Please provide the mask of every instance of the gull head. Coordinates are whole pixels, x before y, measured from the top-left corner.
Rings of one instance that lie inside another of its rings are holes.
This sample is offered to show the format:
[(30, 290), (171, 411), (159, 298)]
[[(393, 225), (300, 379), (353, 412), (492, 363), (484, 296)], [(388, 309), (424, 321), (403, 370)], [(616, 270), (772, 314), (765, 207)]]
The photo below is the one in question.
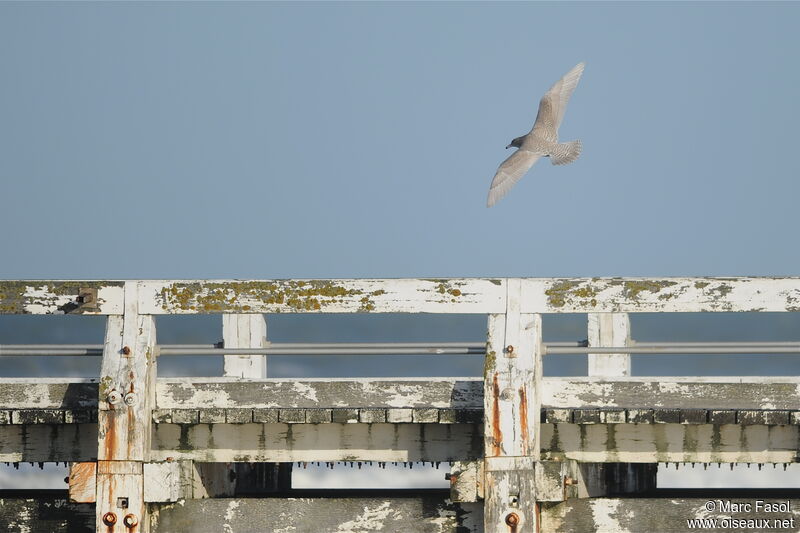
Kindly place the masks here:
[(510, 144), (506, 146), (506, 149), (513, 147), (519, 148), (524, 140), (525, 136), (521, 136), (523, 137), (518, 137), (512, 140)]

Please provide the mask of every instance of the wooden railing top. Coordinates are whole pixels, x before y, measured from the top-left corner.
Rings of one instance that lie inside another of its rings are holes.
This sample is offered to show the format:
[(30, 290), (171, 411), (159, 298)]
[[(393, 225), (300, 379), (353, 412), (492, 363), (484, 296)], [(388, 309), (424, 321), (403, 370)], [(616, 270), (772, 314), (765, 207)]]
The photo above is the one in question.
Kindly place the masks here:
[(680, 278), (459, 278), (424, 279), (238, 280), (38, 281), (12, 280), (0, 281), (0, 314), (59, 314), (66, 313), (110, 315), (123, 313), (125, 283), (135, 283), (138, 287), (138, 310), (140, 314), (276, 313), (471, 313), (478, 314), (505, 313), (510, 287), (519, 287), (520, 313), (664, 312), (773, 312), (800, 311), (800, 277)]

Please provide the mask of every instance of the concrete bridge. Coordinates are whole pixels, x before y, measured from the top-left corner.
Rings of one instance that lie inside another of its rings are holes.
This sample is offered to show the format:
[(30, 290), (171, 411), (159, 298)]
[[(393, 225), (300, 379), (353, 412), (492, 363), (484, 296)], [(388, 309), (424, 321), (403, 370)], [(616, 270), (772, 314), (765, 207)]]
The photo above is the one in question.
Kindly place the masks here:
[[(800, 446), (800, 379), (793, 377), (631, 377), (630, 353), (800, 353), (800, 342), (706, 343), (681, 342), (639, 343), (632, 340), (629, 313), (730, 312), (800, 312), (800, 278), (636, 278), (496, 279), (77, 281), (0, 281), (0, 314), (76, 314), (108, 317), (103, 345), (12, 345), (0, 343), (0, 355), (95, 355), (103, 358), (97, 379), (0, 378), (0, 462), (69, 462), (69, 492), (0, 493), (0, 523), (5, 531), (192, 532), (504, 532), (687, 531), (691, 520), (719, 520), (702, 526), (708, 531), (729, 531), (735, 519), (776, 528), (793, 531), (800, 529), (800, 502), (790, 494), (746, 494), (718, 491), (718, 497), (656, 489), (657, 463), (797, 463)], [(433, 343), (279, 344), (268, 342), (264, 313), (464, 313), (488, 315), (487, 343)], [(267, 379), (266, 366), (270, 354), (407, 354), (452, 353), (485, 357), (484, 377), (365, 379)], [(451, 462), (450, 491), (303, 491), (290, 488), (292, 462)], [(161, 314), (221, 314), (224, 340), (220, 345), (160, 345), (156, 339), (155, 318)], [(224, 376), (213, 378), (158, 378), (158, 358), (177, 354), (225, 355)], [(587, 341), (543, 343), (541, 316), (550, 313), (582, 313), (587, 315)], [(542, 377), (542, 357), (566, 353), (589, 353), (589, 376), (564, 378)]]

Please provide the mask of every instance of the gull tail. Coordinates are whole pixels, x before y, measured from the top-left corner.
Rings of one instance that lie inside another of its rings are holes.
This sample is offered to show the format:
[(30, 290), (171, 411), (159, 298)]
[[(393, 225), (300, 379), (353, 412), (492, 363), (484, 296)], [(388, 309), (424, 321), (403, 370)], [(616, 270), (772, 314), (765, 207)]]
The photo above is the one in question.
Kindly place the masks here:
[(557, 144), (554, 149), (549, 155), (553, 165), (562, 165), (570, 163), (576, 160), (579, 156), (582, 150), (582, 144), (580, 140)]

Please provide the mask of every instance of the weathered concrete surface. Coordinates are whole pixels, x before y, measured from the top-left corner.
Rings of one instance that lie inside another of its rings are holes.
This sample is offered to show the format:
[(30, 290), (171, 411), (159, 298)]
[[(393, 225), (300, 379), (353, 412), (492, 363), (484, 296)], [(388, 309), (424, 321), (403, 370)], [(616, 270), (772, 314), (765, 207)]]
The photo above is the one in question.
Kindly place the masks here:
[(206, 462), (253, 462), (373, 461), (388, 462), (429, 461), (438, 462), (478, 459), (482, 456), (482, 425), (476, 424), (252, 424), (200, 424), (192, 425), (160, 424), (153, 427), (151, 459), (164, 461), (168, 457)]
[[(800, 526), (800, 500), (763, 499), (764, 503), (776, 504), (789, 502), (790, 512), (773, 512), (755, 511), (757, 497), (737, 498), (724, 497), (723, 498), (683, 498), (679, 499), (657, 498), (632, 498), (616, 499), (610, 498), (572, 499), (562, 503), (541, 504), (541, 533), (656, 533), (684, 532), (693, 530), (717, 532), (742, 531), (797, 531)], [(720, 501), (748, 503), (752, 506), (750, 511), (729, 512), (719, 511)], [(690, 527), (687, 521), (694, 519), (718, 519), (717, 527)], [(739, 527), (726, 526), (724, 519), (744, 520)], [(711, 500), (717, 509), (709, 512), (705, 504)], [(784, 527), (775, 527), (773, 520), (780, 520)], [(770, 520), (769, 526), (755, 520)], [(794, 519), (794, 527), (788, 521)]]
[(55, 493), (64, 493), (64, 491), (43, 491), (43, 493), (27, 498), (0, 498), (0, 530), (7, 533), (95, 533), (95, 516), (93, 504), (83, 504), (71, 503), (66, 499), (66, 495), (56, 497)]
[(402, 497), (267, 498), (261, 499), (222, 499), (188, 500), (172, 504), (158, 506), (159, 510), (152, 513), (152, 533), (172, 533), (182, 531), (197, 533), (263, 533), (267, 531), (274, 533), (375, 533), (477, 533), (483, 531), (482, 505), (468, 503), (454, 504), (449, 501), (445, 492), (420, 491), (421, 495)]
[(172, 378), (157, 380), (157, 408), (320, 408), (348, 407), (405, 408), (421, 407), (438, 408), (481, 408), (483, 401), (483, 381), (479, 379), (463, 378), (343, 379), (268, 379), (243, 381), (230, 378)]
[(800, 427), (793, 425), (764, 425), (660, 424), (542, 424), (542, 457), (548, 459), (571, 459), (583, 462), (613, 462), (636, 463), (671, 462), (704, 463), (787, 463), (796, 462), (798, 458), (797, 451), (800, 447)]

